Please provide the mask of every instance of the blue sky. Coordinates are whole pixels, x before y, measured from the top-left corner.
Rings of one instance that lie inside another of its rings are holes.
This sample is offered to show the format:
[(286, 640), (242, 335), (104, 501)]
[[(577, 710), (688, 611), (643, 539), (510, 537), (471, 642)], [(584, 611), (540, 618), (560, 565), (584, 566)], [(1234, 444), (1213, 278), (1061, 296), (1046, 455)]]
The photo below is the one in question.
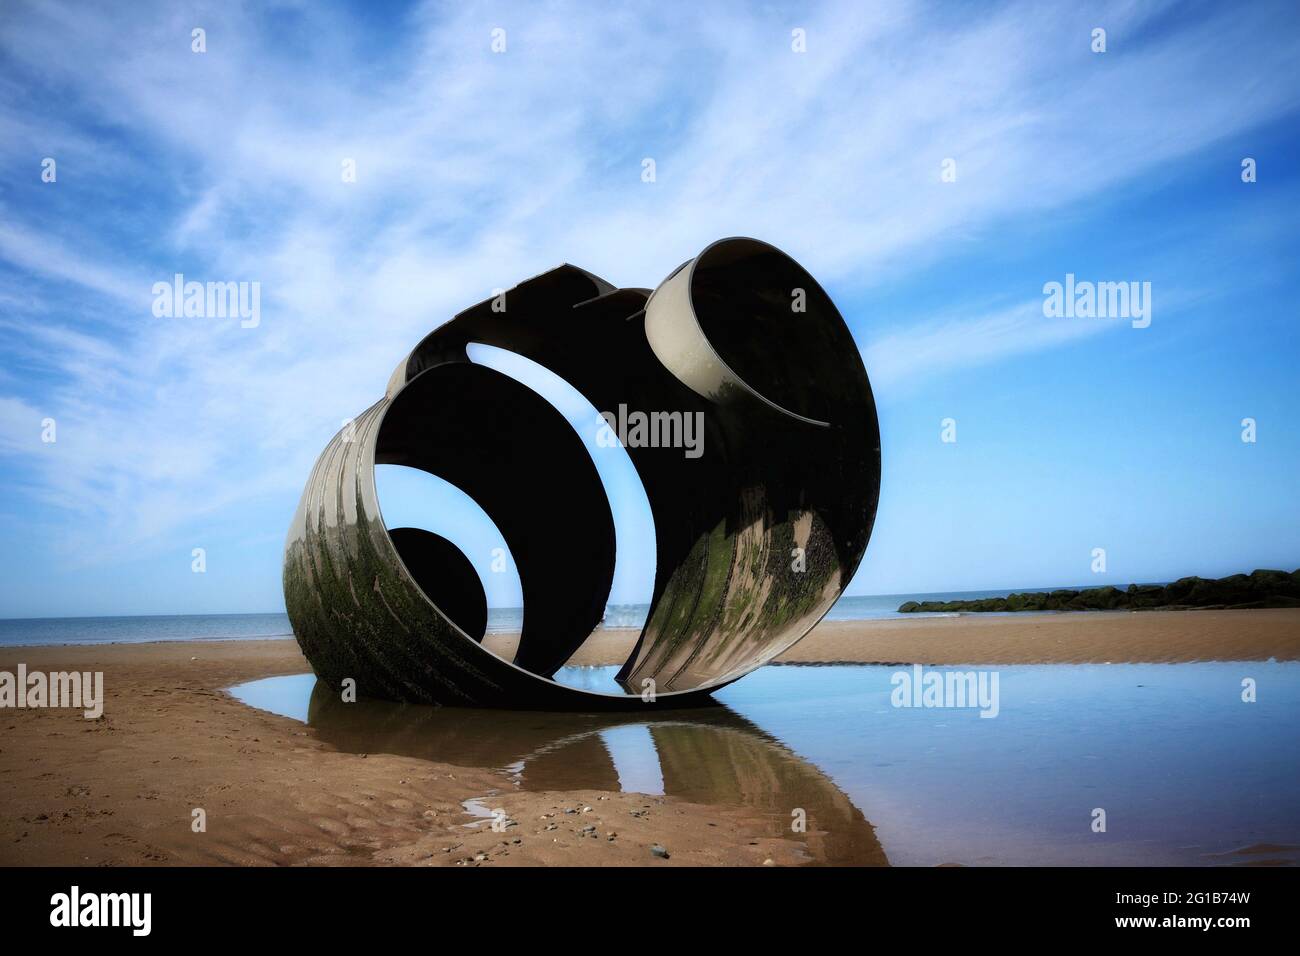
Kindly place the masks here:
[[(1296, 433), (1300, 176), (1300, 15), (1293, 4), (1004, 4), (620, 5), (615, 9), (560, 3), (339, 6), (217, 4), (99, 7), (6, 3), (0, 13), (0, 507), (0, 616), (278, 611), (283, 535), (315, 456), (342, 421), (375, 401), (396, 364), (424, 333), (470, 303), (566, 260), (623, 285), (653, 285), (716, 237), (751, 234), (785, 249), (815, 274), (840, 306), (859, 344), (880, 405), (884, 470), (876, 532), (849, 594), (1160, 580), (1300, 564), (1300, 439)], [(491, 522), (434, 482), (384, 475), (385, 517), (419, 522), (463, 541), (496, 603), (514, 604), (511, 575), (490, 575)], [(599, 461), (619, 514), (619, 567), (613, 601), (639, 601), (650, 591), (652, 541), (639, 489), (618, 449)], [(1043, 316), (1043, 285), (1065, 278), (1152, 283), (1152, 324)], [(151, 286), (180, 272), (195, 280), (260, 282), (261, 321), (155, 318)], [(1258, 182), (1241, 182), (1242, 158), (1257, 160)], [(1241, 442), (1241, 419), (1257, 420), (1258, 441)], [(940, 441), (942, 419), (956, 419), (957, 442)], [(207, 573), (190, 571), (195, 547), (206, 549)], [(1091, 572), (1096, 547), (1107, 550), (1107, 573)], [(793, 29), (806, 30), (807, 53), (791, 51)], [(506, 52), (491, 52), (492, 29), (506, 30)], [(191, 51), (193, 28), (206, 30), (206, 53)], [(656, 182), (641, 181), (643, 158), (656, 159)], [(43, 419), (57, 421), (57, 442), (42, 442)], [(1096, 27), (1107, 30), (1104, 54), (1089, 49)], [(56, 159), (57, 181), (41, 181), (44, 158)], [(342, 182), (342, 160), (356, 160), (356, 183)], [(556, 395), (577, 422), (590, 409)]]

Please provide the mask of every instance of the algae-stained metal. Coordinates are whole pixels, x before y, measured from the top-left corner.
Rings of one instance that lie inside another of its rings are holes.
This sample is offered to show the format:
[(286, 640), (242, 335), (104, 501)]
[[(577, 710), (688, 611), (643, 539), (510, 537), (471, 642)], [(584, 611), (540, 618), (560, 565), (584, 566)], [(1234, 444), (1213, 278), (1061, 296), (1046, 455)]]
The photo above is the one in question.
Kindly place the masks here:
[[(835, 602), (864, 555), (877, 508), (881, 446), (874, 399), (858, 349), (839, 311), (809, 273), (777, 248), (751, 238), (716, 241), (654, 289), (618, 288), (574, 266), (562, 265), (464, 311), (426, 336), (396, 368), (385, 396), (332, 438), (316, 463), (289, 530), (283, 571), (286, 605), (295, 635), (319, 678), (335, 685), (350, 677), (361, 695), (404, 701), (472, 706), (594, 710), (704, 703), (710, 693), (771, 660), (804, 636)], [(556, 682), (551, 677), (599, 625), (612, 580), (616, 544), (611, 509), (592, 459), (569, 423), (543, 397), (504, 373), (472, 362), (466, 348), (476, 343), (508, 350), (551, 370), (612, 418), (628, 410), (659, 422), (700, 422), (702, 443), (696, 455), (675, 444), (620, 436), (645, 490), (655, 526), (657, 569), (647, 622), (617, 678), (625, 694), (593, 693)], [(524, 602), (523, 628), (513, 660), (502, 659), (482, 645), (486, 608), (474, 567), (451, 543), (426, 530), (386, 528), (376, 494), (375, 465), (400, 464), (430, 472), (459, 488), (483, 508), (501, 531), (519, 572)]]

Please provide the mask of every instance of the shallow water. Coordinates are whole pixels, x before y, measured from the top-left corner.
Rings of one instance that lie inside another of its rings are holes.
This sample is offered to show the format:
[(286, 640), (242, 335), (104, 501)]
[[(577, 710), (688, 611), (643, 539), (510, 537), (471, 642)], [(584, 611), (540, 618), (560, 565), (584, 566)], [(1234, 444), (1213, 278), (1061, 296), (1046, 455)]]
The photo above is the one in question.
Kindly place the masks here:
[[(767, 666), (717, 694), (721, 706), (644, 715), (593, 715), (442, 709), (368, 701), (347, 705), (310, 675), (270, 678), (231, 689), (247, 704), (306, 722), (343, 751), (395, 753), (456, 764), (504, 769), (517, 787), (530, 790), (601, 789), (673, 795), (701, 803), (753, 807), (768, 815), (773, 833), (789, 832), (793, 810), (806, 811), (810, 852), (833, 864), (887, 860), (898, 865), (970, 864), (1253, 864), (1300, 861), (1300, 778), (1296, 761), (1300, 730), (1300, 663), (1213, 663), (1008, 666), (984, 671), (998, 678), (998, 716), (984, 719), (976, 708), (893, 707), (893, 676), (912, 669), (887, 666)], [(616, 668), (565, 668), (564, 682), (605, 688)], [(1242, 678), (1256, 681), (1257, 703), (1242, 702)], [(1093, 832), (1094, 809), (1105, 809), (1106, 832)], [(941, 674), (965, 669), (925, 668)]]

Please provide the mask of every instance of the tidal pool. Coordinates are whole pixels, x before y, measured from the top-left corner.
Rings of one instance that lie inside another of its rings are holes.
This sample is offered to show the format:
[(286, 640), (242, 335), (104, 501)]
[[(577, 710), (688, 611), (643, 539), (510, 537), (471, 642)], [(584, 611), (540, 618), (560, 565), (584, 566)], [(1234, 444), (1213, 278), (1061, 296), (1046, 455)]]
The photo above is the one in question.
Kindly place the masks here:
[[(309, 674), (258, 680), (230, 689), (236, 698), (254, 707), (303, 721), (340, 750), (402, 755), (504, 771), (514, 786), (532, 790), (599, 789), (673, 795), (699, 803), (749, 806), (769, 815), (772, 829), (806, 841), (814, 859), (837, 864), (1262, 865), (1300, 862), (1300, 662), (1005, 666), (974, 670), (997, 677), (997, 717), (981, 717), (979, 707), (898, 707), (901, 665), (767, 666), (717, 693), (718, 707), (666, 711), (658, 716), (441, 709), (366, 700), (348, 704)], [(565, 668), (556, 680), (605, 690), (617, 668)], [(807, 834), (790, 833), (800, 810), (807, 819)], [(1255, 702), (1243, 701), (1243, 679), (1254, 681)], [(969, 673), (972, 668), (925, 668), (927, 674)]]

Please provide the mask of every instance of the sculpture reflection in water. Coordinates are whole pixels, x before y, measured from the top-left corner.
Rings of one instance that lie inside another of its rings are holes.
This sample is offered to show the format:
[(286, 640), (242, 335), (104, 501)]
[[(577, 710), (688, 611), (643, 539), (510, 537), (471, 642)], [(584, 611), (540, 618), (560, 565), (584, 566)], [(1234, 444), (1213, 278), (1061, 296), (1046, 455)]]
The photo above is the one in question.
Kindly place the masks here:
[[(873, 828), (862, 813), (827, 776), (765, 732), (724, 705), (656, 716), (628, 714), (489, 712), (466, 708), (434, 708), (372, 700), (343, 703), (340, 696), (318, 679), (311, 692), (307, 721), (322, 740), (346, 752), (393, 754), (464, 766), (508, 769), (519, 789), (537, 791), (632, 790), (624, 785), (609, 744), (627, 731), (643, 731), (645, 745), (632, 748), (631, 758), (641, 779), (658, 776), (664, 795), (706, 805), (750, 808), (770, 819), (770, 835), (804, 841), (811, 860), (822, 865), (888, 865)], [(802, 808), (807, 813), (807, 833), (792, 832), (791, 808)]]
[[(466, 310), (428, 334), (396, 368), (385, 396), (336, 434), (315, 465), (287, 537), (284, 572), (285, 602), (295, 635), (318, 676), (336, 686), (350, 677), (361, 695), (409, 702), (541, 709), (631, 709), (704, 703), (710, 693), (771, 660), (805, 635), (832, 606), (863, 557), (874, 520), (880, 477), (880, 442), (874, 400), (858, 348), (832, 300), (799, 264), (770, 245), (751, 239), (720, 240), (672, 273), (657, 289), (618, 288), (576, 267), (563, 265)], [(573, 427), (542, 397), (513, 378), (468, 358), (473, 343), (512, 351), (561, 377), (602, 413), (640, 415), (657, 429), (654, 436), (622, 436), (652, 511), (657, 569), (646, 625), (617, 677), (625, 694), (603, 694), (559, 684), (551, 678), (598, 626), (613, 582), (615, 547), (613, 516), (593, 461)], [(375, 465), (398, 464), (434, 473), (473, 499), (499, 528), (519, 573), (524, 607), (522, 631), (512, 661), (482, 647), (486, 615), (482, 585), (470, 561), (449, 541), (424, 529), (386, 529), (375, 489)], [(682, 447), (685, 422), (698, 429)]]

